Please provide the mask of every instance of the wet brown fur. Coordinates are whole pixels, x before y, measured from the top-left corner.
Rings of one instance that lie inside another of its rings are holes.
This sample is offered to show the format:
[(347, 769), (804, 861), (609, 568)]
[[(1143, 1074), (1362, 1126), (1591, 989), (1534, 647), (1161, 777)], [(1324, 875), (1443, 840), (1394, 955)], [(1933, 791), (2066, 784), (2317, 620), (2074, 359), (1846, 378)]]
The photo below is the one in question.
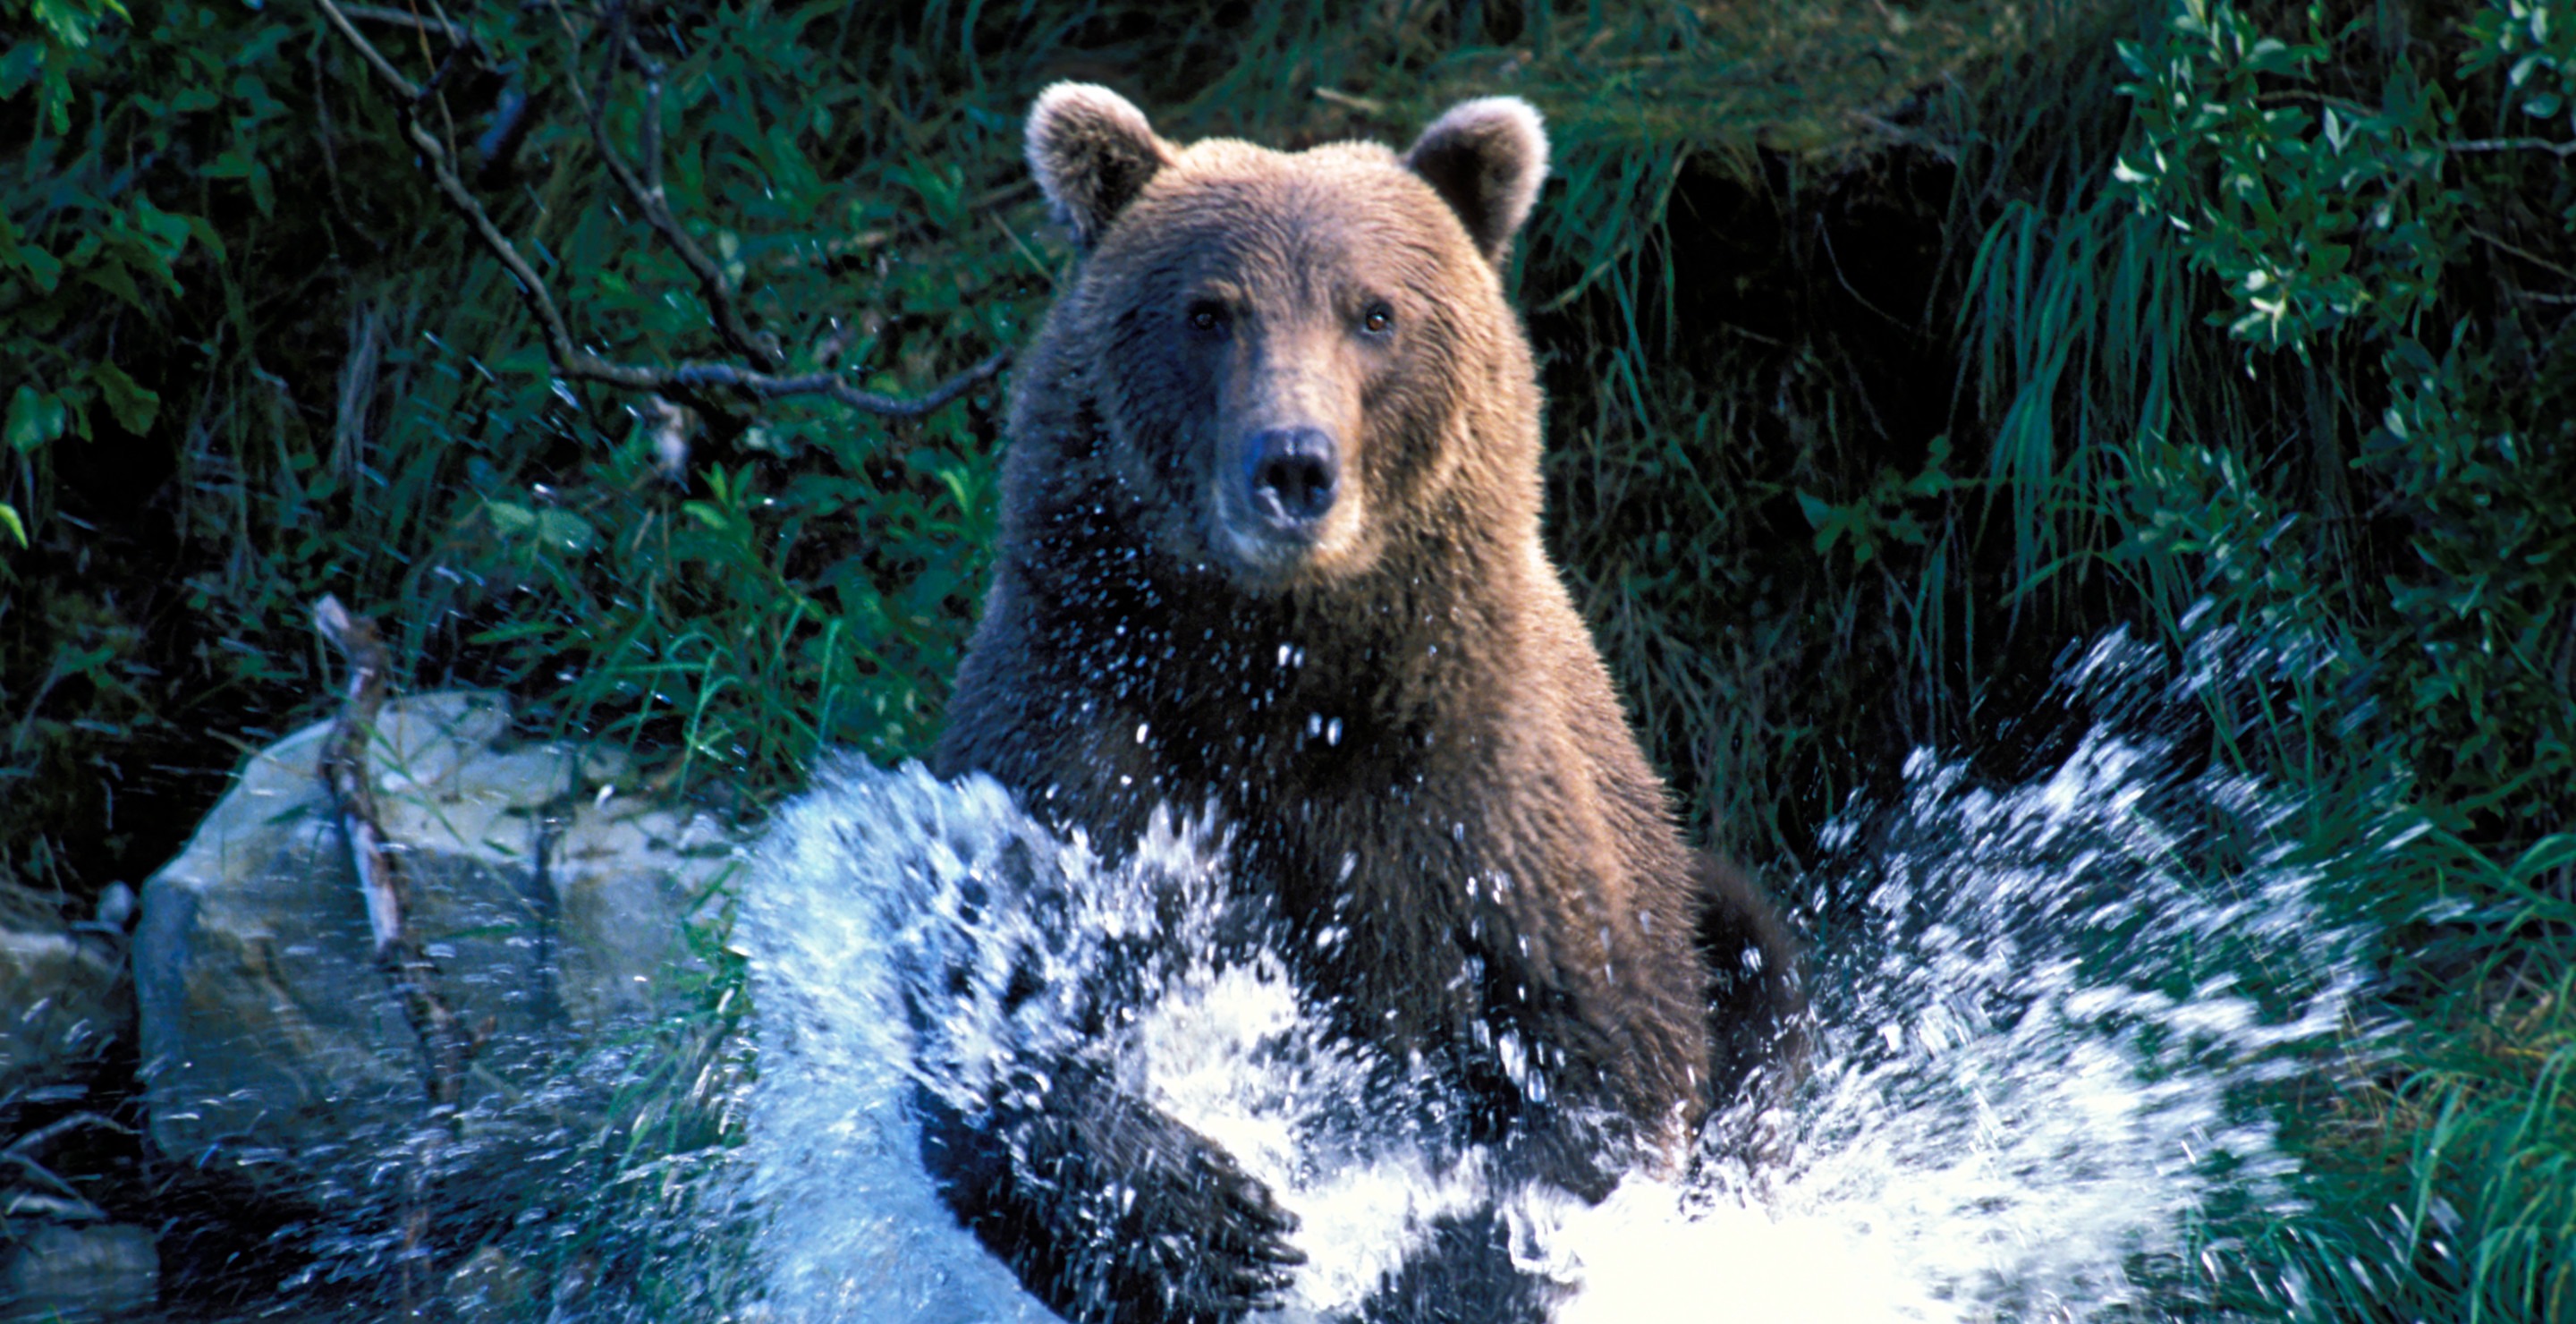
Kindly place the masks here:
[[(1773, 1053), (1797, 1008), (1792, 946), (1758, 887), (1687, 848), (1584, 626), (1540, 544), (1540, 401), (1528, 348), (1497, 273), (1545, 168), (1535, 117), (1517, 103), (1469, 103), (1436, 124), (1406, 158), (1368, 143), (1281, 154), (1233, 141), (1170, 145), (1110, 93), (1054, 88), (1031, 118), (1031, 161), (1088, 254), (1018, 368), (997, 579), (959, 679), (938, 770), (991, 773), (1038, 813), (1120, 854), (1158, 805), (1215, 815), (1234, 830), (1234, 876), (1273, 901), (1300, 977), (1331, 1000), (1342, 1032), (1400, 1063), (1418, 1056), (1481, 1103), (1469, 1139), (1497, 1143), (1520, 1171), (1597, 1198), (1626, 1164), (1671, 1165), (1713, 1103), (1725, 1103)], [(1286, 422), (1321, 428), (1339, 441), (1344, 478), (1330, 513), (1309, 536), (1247, 528), (1236, 481), (1250, 437)], [(1370, 332), (1372, 311), (1392, 312), (1392, 335)], [(1213, 307), (1224, 314), (1217, 335), (1193, 321)]]

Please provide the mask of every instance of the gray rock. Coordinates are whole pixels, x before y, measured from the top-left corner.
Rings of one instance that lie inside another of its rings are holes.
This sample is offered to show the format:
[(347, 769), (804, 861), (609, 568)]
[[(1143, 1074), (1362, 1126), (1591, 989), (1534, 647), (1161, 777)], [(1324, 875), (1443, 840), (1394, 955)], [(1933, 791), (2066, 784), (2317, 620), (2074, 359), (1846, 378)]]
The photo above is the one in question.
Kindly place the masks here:
[(138, 901), (133, 891), (123, 880), (110, 883), (102, 892), (95, 907), (94, 918), (96, 924), (108, 932), (122, 934), (130, 927)]
[(75, 1227), (58, 1224), (40, 1224), (0, 1233), (0, 1324), (42, 1321), (52, 1324), (113, 1324), (131, 1319), (153, 1307), (159, 1291), (159, 1262), (153, 1234), (148, 1228), (110, 1224)]
[[(381, 716), (370, 764), (387, 839), (398, 845), (410, 894), (410, 931), (441, 967), (447, 998), (468, 1026), (489, 1027), (468, 1081), (465, 1114), (442, 1147), (453, 1174), (505, 1181), (542, 1153), (561, 1154), (563, 1133), (589, 1117), (573, 1067), (664, 1009), (688, 957), (683, 937), (692, 907), (733, 864), (733, 847), (709, 821), (617, 793), (622, 759), (573, 746), (512, 743), (505, 699), (486, 693), (438, 693), (391, 701)], [(254, 757), (181, 854), (145, 885), (134, 959), (151, 1139), (170, 1158), (318, 1209), (381, 1203), (398, 1187), (406, 1143), (423, 1121), (426, 1073), (419, 1040), (377, 966), (353, 862), (315, 770), (328, 724), (298, 732)]]
[(123, 975), (122, 958), (112, 942), (70, 933), (53, 910), (13, 888), (0, 901), (0, 1106), (39, 1090), (67, 1091), (75, 1096), (113, 1042), (133, 1035), (133, 997)]

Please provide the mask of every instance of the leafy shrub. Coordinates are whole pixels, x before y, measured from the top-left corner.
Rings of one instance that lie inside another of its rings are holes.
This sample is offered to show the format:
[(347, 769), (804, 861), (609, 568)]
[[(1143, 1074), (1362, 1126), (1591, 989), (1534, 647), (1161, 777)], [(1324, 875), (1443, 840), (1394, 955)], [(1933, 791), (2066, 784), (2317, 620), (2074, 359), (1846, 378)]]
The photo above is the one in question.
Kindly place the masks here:
[[(2337, 366), (2308, 425), (2356, 488), (2290, 493), (2289, 511), (2263, 535), (2309, 565), (2316, 602), (2333, 604), (2373, 671), (2400, 757), (2423, 784), (2422, 803), (2446, 826), (2516, 850), (2576, 809), (2576, 720), (2566, 683), (2576, 656), (2576, 433), (2563, 407), (2576, 347), (2548, 298), (2522, 287), (2523, 272), (2567, 269), (2548, 255), (2576, 252), (2576, 221), (2560, 164), (2576, 142), (2463, 136), (2480, 109), (2506, 123), (2561, 107), (2548, 86), (2558, 67), (2542, 13), (2512, 0), (2487, 6), (2454, 34), (2457, 83), (2426, 78), (2410, 43), (2388, 48), (2365, 19), (2334, 28), (2320, 9), (2307, 10), (2289, 39), (2270, 35), (2261, 17), (2222, 0), (2185, 0), (2162, 35), (2121, 48), (2133, 75), (2139, 133), (2118, 174), (2138, 209), (2171, 225), (2189, 262), (2223, 282), (2233, 309), (2220, 317), (2236, 340)], [(2223, 580), (2211, 585), (2224, 609), (2252, 587)]]

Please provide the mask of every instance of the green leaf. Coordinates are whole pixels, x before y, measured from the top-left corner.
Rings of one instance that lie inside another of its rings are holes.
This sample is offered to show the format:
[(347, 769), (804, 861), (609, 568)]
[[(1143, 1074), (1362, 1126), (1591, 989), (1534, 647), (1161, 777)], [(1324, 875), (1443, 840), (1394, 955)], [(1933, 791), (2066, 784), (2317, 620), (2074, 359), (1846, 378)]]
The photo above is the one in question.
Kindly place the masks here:
[(256, 162), (240, 148), (236, 147), (223, 153), (214, 160), (199, 168), (198, 175), (207, 178), (249, 178), (257, 168)]
[(526, 507), (511, 503), (488, 499), (483, 502), (484, 511), (496, 530), (506, 535), (521, 535), (532, 531), (537, 523), (535, 513)]
[(82, 279), (118, 297), (139, 311), (150, 313), (125, 263), (110, 260), (81, 272)]
[(191, 235), (204, 245), (219, 263), (228, 259), (228, 251), (220, 235), (208, 220), (195, 214), (185, 214), (181, 217)]
[(135, 200), (131, 219), (133, 227), (146, 241), (165, 265), (179, 256), (194, 229), (193, 218), (162, 211), (149, 200), (138, 196)]
[(5, 436), (8, 446), (16, 452), (27, 453), (63, 435), (68, 418), (65, 402), (57, 395), (37, 392), (30, 386), (21, 384), (12, 398), (5, 423)]
[[(65, 3), (61, 0), (34, 0), (32, 7), (33, 14), (60, 46), (76, 49), (86, 47), (90, 39), (90, 29), (97, 16), (89, 11), (93, 6)], [(105, 9), (121, 16), (124, 12), (121, 6), (110, 0)]]
[(19, 546), (24, 547), (28, 545), (24, 524), (14, 507), (5, 503), (0, 503), (0, 528), (5, 528), (15, 539)]
[(0, 101), (13, 98), (35, 79), (43, 64), (45, 50), (40, 42), (20, 42), (12, 44), (9, 50), (0, 53)]
[(541, 620), (509, 624), (475, 634), (469, 638), (469, 642), (480, 645), (506, 643), (524, 639), (545, 637), (558, 628), (554, 622)]
[(41, 246), (22, 242), (21, 232), (5, 218), (0, 218), (0, 264), (21, 271), (39, 292), (49, 294), (57, 288), (63, 268), (62, 261)]
[(128, 432), (139, 436), (148, 432), (156, 419), (160, 401), (157, 393), (139, 384), (114, 363), (103, 361), (90, 368), (89, 378), (98, 385), (118, 424)]

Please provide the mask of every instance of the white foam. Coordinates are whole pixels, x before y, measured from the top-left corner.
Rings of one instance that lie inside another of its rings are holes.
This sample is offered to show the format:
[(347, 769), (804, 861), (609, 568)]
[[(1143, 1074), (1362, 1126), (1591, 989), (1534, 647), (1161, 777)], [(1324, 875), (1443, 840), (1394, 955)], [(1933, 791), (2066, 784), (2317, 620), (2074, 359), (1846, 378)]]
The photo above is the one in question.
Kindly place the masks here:
[[(1716, 1318), (1832, 1321), (2092, 1320), (2176, 1287), (2200, 1221), (2220, 1201), (2291, 1213), (2288, 1169), (2253, 1093), (2295, 1053), (2332, 1041), (2358, 987), (2357, 935), (2321, 918), (2310, 873), (2282, 849), (2221, 865), (2220, 839), (2269, 840), (2283, 807), (2240, 779), (2183, 777), (2157, 742), (2093, 732), (2051, 773), (2004, 791), (1977, 787), (1962, 766), (1918, 755), (1901, 804), (1827, 832), (1850, 862), (1800, 884), (1811, 897), (1848, 896), (1809, 977), (1818, 1012), (1818, 1054), (1795, 1101), (1773, 1119), (1777, 1154), (1752, 1168), (1717, 1157), (1688, 1184), (1632, 1177), (1597, 1206), (1545, 1192), (1503, 1193), (1524, 1265), (1568, 1285), (1560, 1323)], [(915, 1081), (978, 1070), (1034, 1045), (1071, 1045), (1060, 998), (1011, 1011), (969, 996), (929, 1031), (945, 1063), (926, 1073), (901, 990), (922, 960), (967, 961), (985, 984), (1034, 946), (1055, 978), (1079, 979), (1117, 945), (1175, 919), (1143, 899), (1178, 878), (1183, 926), (1217, 923), (1223, 845), (1208, 828), (1169, 820), (1119, 867), (1032, 827), (989, 782), (948, 785), (913, 769), (846, 769), (783, 816), (745, 898), (762, 1038), (750, 1142), (769, 1306), (781, 1318), (819, 1322), (1049, 1319), (950, 1217), (922, 1177), (905, 1104)], [(1362, 1057), (1334, 1044), (1277, 958), (1225, 966), (1184, 958), (1157, 965), (1143, 1009), (1113, 1045), (1123, 1082), (1226, 1147), (1300, 1218), (1304, 1266), (1281, 1319), (1327, 1319), (1350, 1310), (1417, 1245), (1429, 1220), (1495, 1198), (1479, 1155), (1428, 1157), (1396, 1127), (1355, 1139), (1350, 1119), (1385, 1112)], [(1012, 849), (1034, 852), (1061, 894), (996, 887)], [(979, 885), (988, 892), (970, 923), (959, 909)], [(1205, 952), (1204, 931), (1170, 947)]]

